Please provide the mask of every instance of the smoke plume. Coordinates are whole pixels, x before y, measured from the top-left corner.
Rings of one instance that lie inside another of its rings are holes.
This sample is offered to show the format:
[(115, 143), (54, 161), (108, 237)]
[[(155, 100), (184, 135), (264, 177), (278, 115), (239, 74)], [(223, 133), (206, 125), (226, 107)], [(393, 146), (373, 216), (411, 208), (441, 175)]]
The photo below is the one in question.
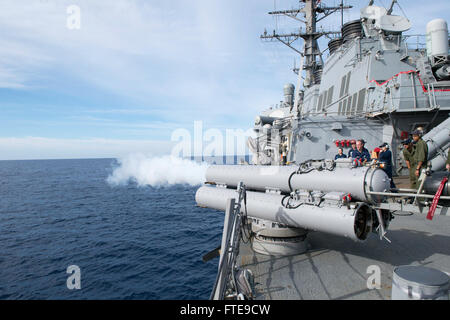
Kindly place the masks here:
[(201, 184), (205, 181), (205, 175), (207, 164), (203, 163), (200, 164), (193, 161), (172, 156), (153, 157), (149, 157), (142, 154), (134, 154), (123, 158), (118, 159), (119, 165), (106, 180), (111, 185), (124, 185), (131, 182), (135, 182), (140, 186), (152, 186), (156, 187), (180, 184), (186, 184), (194, 186)]

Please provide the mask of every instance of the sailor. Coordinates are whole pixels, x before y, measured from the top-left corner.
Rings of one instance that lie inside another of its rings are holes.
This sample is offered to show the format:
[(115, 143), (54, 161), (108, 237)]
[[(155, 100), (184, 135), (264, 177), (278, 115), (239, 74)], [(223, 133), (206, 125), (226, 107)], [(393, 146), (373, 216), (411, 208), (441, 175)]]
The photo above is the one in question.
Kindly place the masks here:
[(356, 140), (351, 140), (351, 148), (348, 153), (348, 158), (354, 158), (353, 155), (354, 152), (357, 151), (356, 144)]
[(338, 148), (338, 153), (335, 157), (335, 160), (344, 158), (344, 159), (348, 157), (343, 153), (343, 149), (342, 148)]
[(396, 187), (393, 180), (392, 167), (392, 153), (389, 149), (389, 145), (386, 143), (384, 143), (378, 147), (381, 149), (378, 158), (379, 163), (383, 164), (382, 168), (388, 176), (390, 179), (390, 183), (391, 189), (396, 189)]
[(356, 140), (356, 144), (357, 150), (352, 153), (352, 158), (357, 160), (362, 164), (364, 164), (370, 161), (370, 155), (368, 151), (364, 146), (365, 142), (361, 139), (357, 141)]
[(364, 151), (368, 154), (369, 154), (369, 151), (365, 148), (365, 144), (366, 142), (362, 139), (358, 140), (361, 141), (363, 150)]
[(449, 172), (450, 170), (450, 148), (449, 150), (446, 163), (446, 168)]
[(420, 171), (427, 166), (428, 154), (428, 147), (425, 141), (421, 138), (422, 134), (422, 131), (418, 130), (417, 130), (412, 133), (414, 148), (414, 158), (416, 167), (415, 168), (415, 176), (418, 178), (420, 175)]
[(414, 153), (414, 148), (411, 139), (406, 139), (402, 141), (403, 149), (403, 155), (407, 166), (409, 170), (410, 185), (411, 189), (416, 189), (417, 187), (417, 180), (415, 174), (415, 164), (413, 155)]

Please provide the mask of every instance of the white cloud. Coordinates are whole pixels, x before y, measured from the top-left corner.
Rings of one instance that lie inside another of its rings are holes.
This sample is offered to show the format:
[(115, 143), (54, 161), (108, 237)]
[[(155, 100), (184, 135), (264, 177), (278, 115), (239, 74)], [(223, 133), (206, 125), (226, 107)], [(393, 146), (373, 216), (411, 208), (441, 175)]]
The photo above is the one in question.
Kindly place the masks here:
[[(0, 5), (0, 35), (15, 35), (4, 38), (3, 45), (10, 50), (0, 50), (0, 60), (17, 75), (13, 82), (15, 87), (45, 86), (47, 82), (41, 81), (44, 74), (48, 77), (65, 75), (63, 80), (80, 79), (96, 88), (126, 97), (144, 105), (152, 105), (155, 100), (161, 101), (165, 99), (173, 104), (172, 109), (188, 108), (191, 114), (220, 113), (226, 108), (227, 112), (252, 108), (252, 97), (264, 95), (270, 101), (281, 92), (281, 88), (270, 87), (245, 90), (246, 85), (254, 85), (258, 80), (257, 72), (253, 73), (251, 69), (252, 64), (268, 67), (265, 63), (265, 56), (259, 54), (258, 33), (249, 34), (248, 27), (252, 23), (246, 19), (246, 13), (240, 1), (223, 2), (213, 1), (170, 1), (170, 3), (138, 0), (79, 0), (75, 2), (81, 8), (81, 30), (70, 30), (66, 28), (66, 7), (74, 2), (65, 0), (21, 1), (5, 0)], [(6, 84), (12, 75), (2, 77), (0, 72), (0, 82)]]
[[(246, 92), (244, 88), (257, 80), (261, 70), (255, 70), (254, 75), (249, 74), (246, 82), (240, 80), (240, 69), (251, 74), (252, 67), (276, 71), (270, 60), (274, 58), (288, 62), (280, 76), (286, 76), (295, 55), (286, 48), (280, 53), (272, 46), (257, 46), (259, 33), (266, 27), (270, 30), (270, 25), (255, 25), (263, 20), (250, 21), (249, 13), (257, 10), (258, 15), (272, 9), (272, 3), (259, 1), (243, 4), (239, 1), (191, 1), (181, 0), (166, 2), (135, 0), (48, 0), (44, 1), (26, 0), (3, 0), (0, 5), (0, 65), (5, 66), (9, 72), (0, 72), (0, 82), (6, 84), (9, 80), (16, 86), (26, 86), (48, 68), (54, 68), (90, 83), (97, 87), (148, 103), (155, 96), (180, 98), (204, 111), (209, 108), (211, 101), (221, 101), (229, 90), (238, 97), (254, 96), (262, 92)], [(414, 10), (404, 2), (400, 2), (416, 26), (414, 30), (422, 30), (427, 21), (450, 10), (448, 0), (432, 6), (414, 2)], [(75, 3), (81, 7), (81, 30), (70, 30), (66, 28), (67, 6)], [(345, 14), (348, 19), (357, 18), (361, 1), (346, 1), (356, 7)], [(278, 21), (279, 26), (290, 30), (296, 26), (287, 18)], [(297, 1), (279, 1), (276, 7), (292, 7)], [(264, 88), (265, 94), (267, 98), (274, 98), (275, 88)], [(337, 25), (335, 16), (325, 20), (325, 24)]]

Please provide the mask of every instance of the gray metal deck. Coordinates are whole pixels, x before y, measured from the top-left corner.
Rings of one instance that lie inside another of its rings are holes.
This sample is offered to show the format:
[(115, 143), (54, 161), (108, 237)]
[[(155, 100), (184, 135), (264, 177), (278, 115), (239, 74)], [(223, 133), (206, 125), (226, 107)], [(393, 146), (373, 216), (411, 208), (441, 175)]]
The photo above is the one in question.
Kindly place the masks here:
[[(445, 272), (450, 273), (450, 216), (435, 216), (433, 221), (427, 221), (425, 215), (397, 216), (391, 223), (387, 236), (393, 242), (381, 241), (374, 233), (366, 242), (358, 243), (348, 239), (321, 233), (313, 232), (308, 235), (310, 247), (309, 253), (287, 257), (273, 257), (257, 254), (252, 251), (249, 244), (241, 244), (240, 255), (238, 259), (243, 267), (250, 269), (254, 273), (255, 279), (256, 299), (371, 299), (390, 299), (393, 269), (397, 266), (404, 265), (423, 265), (436, 268)], [(378, 265), (381, 270), (381, 279), (382, 285), (380, 290), (368, 290), (366, 283), (369, 276), (366, 269), (371, 265)]]

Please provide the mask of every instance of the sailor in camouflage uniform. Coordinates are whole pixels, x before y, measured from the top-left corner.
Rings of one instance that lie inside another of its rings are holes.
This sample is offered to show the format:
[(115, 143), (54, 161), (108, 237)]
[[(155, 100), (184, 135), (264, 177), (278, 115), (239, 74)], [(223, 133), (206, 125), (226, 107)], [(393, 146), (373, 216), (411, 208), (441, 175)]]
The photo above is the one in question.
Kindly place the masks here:
[(409, 170), (410, 185), (411, 189), (416, 189), (417, 187), (416, 183), (415, 168), (416, 166), (414, 160), (414, 148), (411, 139), (407, 139), (402, 141), (403, 149), (403, 155)]
[(422, 134), (422, 131), (418, 130), (417, 130), (412, 133), (413, 138), (414, 150), (414, 154), (413, 156), (415, 164), (415, 174), (416, 180), (417, 182), (420, 175), (421, 170), (427, 166), (428, 154), (428, 147), (425, 141), (421, 138)]

